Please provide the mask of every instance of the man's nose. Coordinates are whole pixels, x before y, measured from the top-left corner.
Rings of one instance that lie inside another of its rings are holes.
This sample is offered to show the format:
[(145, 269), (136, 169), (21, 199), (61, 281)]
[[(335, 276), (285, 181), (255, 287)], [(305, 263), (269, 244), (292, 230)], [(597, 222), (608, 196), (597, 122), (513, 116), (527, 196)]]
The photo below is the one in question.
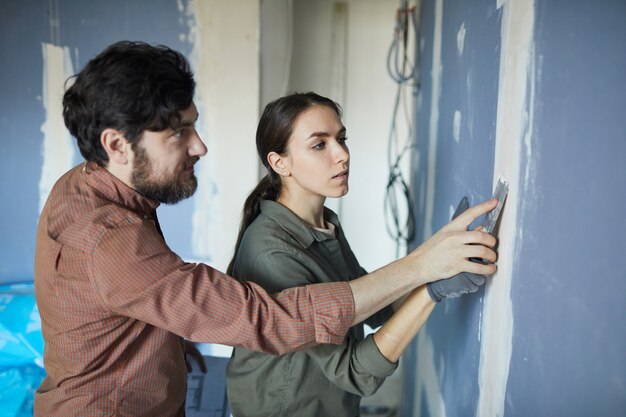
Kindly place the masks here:
[(196, 129), (194, 129), (194, 133), (191, 139), (191, 145), (189, 151), (190, 156), (195, 156), (202, 157), (206, 155), (208, 150), (206, 146), (200, 137)]

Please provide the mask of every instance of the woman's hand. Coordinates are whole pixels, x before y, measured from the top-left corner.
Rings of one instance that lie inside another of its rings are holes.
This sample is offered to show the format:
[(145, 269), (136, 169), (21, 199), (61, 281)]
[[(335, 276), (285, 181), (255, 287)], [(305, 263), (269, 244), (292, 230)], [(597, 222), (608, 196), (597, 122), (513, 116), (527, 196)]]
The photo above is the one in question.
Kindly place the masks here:
[[(496, 244), (496, 239), (491, 235), (478, 229), (470, 231), (466, 230), (474, 220), (496, 207), (498, 199), (491, 199), (466, 210), (455, 219), (443, 227), (429, 239), (406, 257), (416, 257), (421, 279), (427, 282), (448, 278), (463, 272), (468, 272), (481, 275), (492, 275), (497, 269), (493, 262), (497, 260), (497, 255), (493, 248)], [(481, 258), (489, 263), (479, 263), (470, 261), (470, 258)]]

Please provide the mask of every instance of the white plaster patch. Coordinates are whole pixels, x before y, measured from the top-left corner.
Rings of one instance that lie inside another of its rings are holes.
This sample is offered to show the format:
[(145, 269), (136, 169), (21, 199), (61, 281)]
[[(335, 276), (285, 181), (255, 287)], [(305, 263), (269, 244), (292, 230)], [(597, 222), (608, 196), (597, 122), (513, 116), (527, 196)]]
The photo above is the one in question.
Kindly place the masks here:
[[(440, 387), (445, 366), (441, 357), (437, 367), (435, 365), (435, 355), (434, 346), (432, 340), (428, 334), (427, 328), (423, 328), (417, 335), (416, 349), (418, 353), (416, 366), (417, 374), (415, 392), (415, 398), (413, 415), (420, 415), (425, 400), (429, 416), (446, 417), (446, 409)], [(437, 368), (441, 371), (438, 376)]]
[(481, 342), (482, 326), (482, 311), (479, 312), (478, 327), (478, 331), (477, 338), (479, 343)]
[[(524, 145), (526, 157), (526, 165), (523, 179), (525, 190), (532, 190), (536, 189), (534, 183), (534, 165), (532, 141), (532, 130), (534, 114), (534, 107), (530, 106), (526, 115), (527, 117), (526, 129), (524, 137)], [(530, 87), (529, 92), (529, 103), (534, 103), (536, 79), (535, 79), (537, 71), (535, 64), (534, 53), (530, 57), (531, 61), (529, 75), (530, 79), (529, 80)], [(524, 203), (531, 199), (524, 199), (523, 202)], [(534, 52), (534, 44), (533, 46), (533, 52)]]
[[(196, 173), (198, 180), (198, 187), (194, 197), (194, 211), (192, 215), (192, 249), (194, 256), (209, 262), (213, 262), (213, 243), (210, 237), (215, 219), (218, 215), (214, 212), (218, 206), (214, 202), (218, 195), (218, 189), (210, 170), (210, 153), (198, 162)], [(203, 50), (201, 29), (203, 21), (197, 3), (189, 0), (186, 11), (181, 1), (179, 5), (179, 11), (186, 14), (189, 32), (186, 36), (187, 40), (193, 45), (190, 57), (190, 62), (195, 71), (196, 89), (196, 96), (194, 100), (199, 113), (199, 118), (196, 128), (206, 145), (209, 146), (211, 138), (205, 122), (209, 117), (203, 98), (203, 93), (205, 89), (205, 75), (203, 71), (207, 66), (208, 54), (205, 55)]]
[(487, 282), (484, 301), (482, 320), (482, 339), (479, 369), (479, 398), (476, 411), (476, 416), (487, 417), (503, 417), (506, 396), (506, 392), (512, 349), (513, 321), (513, 309), (510, 295), (515, 256), (516, 244), (520, 237), (516, 235), (517, 225), (517, 211), (520, 199), (518, 187), (521, 183), (520, 178), (520, 164), (522, 145), (530, 131), (528, 113), (528, 108), (532, 109), (533, 104), (527, 96), (530, 75), (534, 70), (532, 66), (534, 14), (534, 3), (524, 0), (510, 0), (497, 5), (503, 5), (502, 15), (500, 68), (496, 131), (496, 143), (494, 163), (494, 184), (500, 173), (509, 180), (510, 188), (500, 226), (498, 272)]
[(459, 56), (463, 55), (464, 44), (466, 31), (464, 22), (463, 22), (458, 32), (457, 33), (457, 48)]
[(45, 112), (45, 120), (41, 127), (43, 138), (42, 150), (43, 162), (39, 186), (39, 212), (43, 208), (52, 187), (59, 177), (69, 170), (74, 164), (75, 150), (72, 137), (64, 125), (62, 101), (65, 82), (73, 73), (72, 65), (68, 48), (42, 43), (43, 65), (43, 105)]
[[(208, 261), (219, 270), (225, 270), (232, 256), (239, 226), (241, 211), (245, 198), (258, 180), (258, 165), (254, 141), (254, 134), (258, 118), (259, 76), (259, 48), (258, 35), (260, 10), (259, 1), (225, 2), (218, 0), (190, 0), (184, 13), (189, 27), (188, 41), (193, 45), (190, 60), (197, 84), (195, 101), (200, 115), (197, 128), (208, 149), (207, 155), (200, 160), (197, 171), (198, 188), (194, 198), (194, 211), (192, 217), (192, 248), (194, 256)], [(239, 25), (231, 25), (228, 16), (237, 16)]]
[(457, 110), (454, 114), (453, 119), (453, 135), (454, 139), (457, 144), (460, 142), (460, 133), (462, 116), (461, 112)]
[(433, 219), (436, 164), (437, 143), (439, 116), (439, 101), (441, 93), (441, 80), (442, 66), (441, 59), (442, 37), (443, 0), (437, 0), (435, 5), (434, 24), (433, 52), (431, 74), (431, 80), (432, 88), (430, 108), (429, 133), (428, 162), (426, 201), (425, 209), (424, 240), (427, 240), (433, 233), (433, 227), (432, 223)]
[(468, 102), (466, 119), (467, 127), (469, 134), (469, 138), (473, 139), (474, 137), (474, 106), (470, 105), (469, 98), (472, 97), (473, 80), (472, 76), (473, 76), (472, 68), (468, 68), (467, 73), (466, 79), (466, 83)]

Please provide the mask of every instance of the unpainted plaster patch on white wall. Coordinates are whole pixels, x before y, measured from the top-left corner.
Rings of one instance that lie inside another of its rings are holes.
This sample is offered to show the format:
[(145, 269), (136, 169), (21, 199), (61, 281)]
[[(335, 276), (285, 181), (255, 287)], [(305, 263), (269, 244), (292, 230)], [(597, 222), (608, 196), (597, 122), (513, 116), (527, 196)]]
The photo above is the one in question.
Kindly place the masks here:
[(462, 116), (461, 112), (457, 110), (454, 114), (453, 119), (453, 135), (454, 139), (457, 144), (460, 142), (460, 132), (461, 126)]
[[(258, 40), (259, 18), (259, 2), (252, 0), (236, 2), (225, 2), (218, 0), (190, 0), (184, 13), (189, 27), (188, 41), (193, 45), (190, 59), (197, 83), (195, 100), (200, 114), (197, 128), (208, 149), (207, 155), (198, 163), (198, 189), (194, 198), (194, 211), (192, 217), (192, 249), (195, 256), (210, 261), (213, 266), (221, 270), (225, 270), (232, 256), (244, 200), (258, 180), (258, 165), (254, 141), (254, 134), (258, 118), (259, 76), (259, 44)], [(230, 22), (235, 15), (239, 24), (233, 26)]]
[(528, 114), (533, 105), (527, 96), (530, 74), (534, 70), (532, 66), (534, 14), (534, 2), (525, 0), (510, 0), (502, 3), (501, 49), (496, 131), (496, 145), (494, 163), (494, 184), (500, 174), (507, 178), (510, 188), (500, 226), (498, 271), (487, 283), (484, 301), (481, 331), (481, 346), (479, 370), (479, 398), (475, 415), (482, 417), (499, 417), (504, 415), (507, 383), (512, 352), (513, 311), (510, 293), (517, 242), (520, 236), (515, 233), (518, 227), (517, 212), (520, 199), (520, 165), (522, 145), (530, 131)]
[(51, 189), (57, 179), (73, 166), (75, 152), (72, 138), (65, 126), (63, 118), (62, 100), (65, 82), (73, 73), (72, 65), (68, 48), (45, 43), (42, 43), (43, 65), (43, 105), (45, 112), (45, 120), (41, 127), (43, 135), (42, 153), (43, 163), (39, 185), (39, 211), (41, 211)]
[(418, 374), (415, 390), (415, 398), (413, 415), (420, 415), (425, 401), (429, 416), (446, 417), (446, 409), (440, 386), (443, 376), (443, 372), (445, 365), (441, 356), (439, 358), (439, 363), (435, 367), (435, 350), (432, 340), (428, 334), (427, 328), (423, 328), (418, 334), (416, 344), (418, 353), (416, 366)]
[(433, 234), (433, 220), (435, 183), (437, 143), (439, 116), (439, 101), (441, 93), (441, 80), (442, 66), (441, 59), (442, 37), (443, 0), (436, 0), (435, 8), (434, 23), (433, 53), (431, 70), (432, 88), (430, 108), (431, 110), (429, 124), (428, 170), (427, 174), (425, 215), (424, 232), (423, 236), (425, 240)]
[(464, 21), (457, 33), (457, 48), (459, 56), (463, 55), (465, 37), (466, 31)]

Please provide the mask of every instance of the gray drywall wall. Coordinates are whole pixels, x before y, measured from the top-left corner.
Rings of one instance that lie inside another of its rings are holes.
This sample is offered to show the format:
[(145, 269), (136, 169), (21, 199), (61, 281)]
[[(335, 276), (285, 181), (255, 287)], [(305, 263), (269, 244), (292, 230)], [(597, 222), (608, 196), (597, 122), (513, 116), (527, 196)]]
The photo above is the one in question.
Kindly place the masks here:
[[(450, 212), (464, 194), (476, 203), (489, 197), (499, 172), (493, 167), (504, 167), (497, 151), (508, 126), (496, 126), (507, 118), (505, 100), (502, 65), (507, 7), (511, 21), (532, 24), (528, 66), (510, 68), (523, 73), (524, 113), (511, 116), (525, 124), (516, 151), (519, 175), (511, 185), (516, 197), (507, 203), (504, 215), (517, 214), (510, 230), (511, 258), (498, 261), (512, 266), (493, 277), (510, 283), (509, 300), (489, 300), (492, 282), (478, 293), (439, 304), (405, 360), (405, 370), (411, 370), (404, 392), (403, 415), (440, 416), (620, 416), (626, 414), (626, 332), (622, 321), (626, 315), (626, 221), (623, 208), (626, 203), (626, 46), (626, 3), (622, 1), (530, 1), (532, 19), (523, 20), (516, 12), (519, 1), (494, 1), (426, 0), (421, 4), (421, 87), (416, 116), (416, 151), (413, 157), (412, 186), (416, 203), (418, 237), (413, 247), (449, 220)], [(505, 303), (511, 310), (508, 341), (506, 332), (485, 334), (485, 324), (499, 320), (499, 309), (487, 309), (487, 303)], [(503, 380), (491, 379), (484, 368), (489, 360), (505, 369)], [(510, 343), (510, 354), (485, 358), (487, 343), (499, 348)], [(428, 201), (432, 202), (432, 216), (428, 217)], [(509, 49), (507, 56), (523, 53)], [(485, 396), (500, 391), (504, 395)], [(459, 122), (455, 132), (455, 116)]]

